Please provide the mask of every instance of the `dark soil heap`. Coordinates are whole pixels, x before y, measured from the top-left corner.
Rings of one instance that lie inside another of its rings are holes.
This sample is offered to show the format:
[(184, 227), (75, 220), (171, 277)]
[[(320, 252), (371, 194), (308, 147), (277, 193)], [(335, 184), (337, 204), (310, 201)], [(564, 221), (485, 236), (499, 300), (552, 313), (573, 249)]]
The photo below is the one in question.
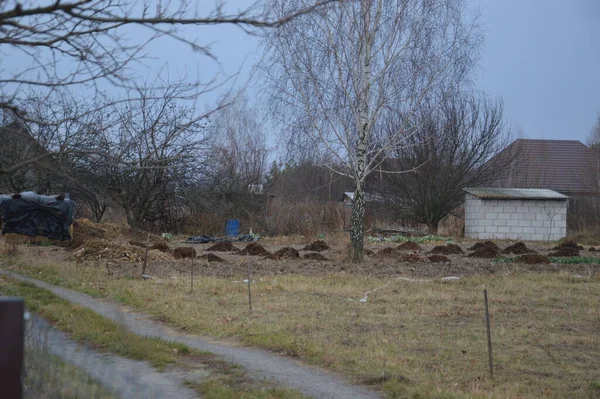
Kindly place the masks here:
[(273, 258), (276, 259), (296, 259), (300, 258), (299, 252), (295, 249), (291, 247), (285, 247), (273, 253)]
[(563, 247), (565, 248), (560, 248), (556, 251), (552, 253), (549, 254), (549, 256), (554, 257), (569, 257), (580, 256), (580, 252), (577, 248), (569, 247)]
[(504, 249), (501, 253), (504, 254), (514, 254), (518, 255), (523, 254), (534, 253), (536, 252), (528, 248), (527, 247), (525, 243), (519, 241), (519, 242), (516, 243)]
[(306, 254), (302, 257), (303, 259), (321, 261), (327, 261), (330, 259), (328, 259), (319, 253), (315, 252), (311, 252)]
[(306, 246), (301, 250), (320, 252), (326, 250), (330, 248), (326, 242), (321, 240), (317, 240)]
[(223, 242), (219, 242), (208, 248), (204, 251), (226, 252), (236, 252), (241, 251), (230, 242), (228, 241), (221, 241)]
[(158, 250), (164, 253), (168, 253), (172, 252), (172, 251), (166, 243), (162, 242), (159, 242), (154, 244), (150, 247), (151, 251), (153, 249)]
[(266, 250), (263, 246), (255, 242), (253, 242), (249, 244), (241, 251), (237, 253), (240, 255), (261, 256), (270, 256), (271, 254), (270, 252)]
[(180, 259), (196, 257), (196, 252), (194, 248), (192, 247), (179, 247), (175, 249), (173, 254), (175, 259)]
[(558, 250), (564, 248), (574, 248), (581, 251), (582, 250), (584, 250), (585, 249), (581, 246), (577, 244), (572, 240), (567, 240), (557, 246), (554, 247), (553, 250)]
[(484, 242), (479, 242), (473, 245), (472, 247), (468, 248), (468, 250), (473, 250), (488, 249), (498, 251), (500, 251), (500, 249), (494, 242), (490, 241), (486, 241)]
[(128, 243), (133, 246), (142, 247), (140, 248), (145, 248), (146, 246), (146, 244), (138, 241), (129, 241)]
[(469, 258), (475, 258), (492, 259), (498, 256), (498, 250), (495, 250), (491, 248), (483, 248), (475, 251), (468, 255)]
[(589, 252), (595, 252), (596, 250), (596, 248), (594, 247), (590, 247), (589, 250)]
[(525, 254), (515, 258), (515, 262), (523, 263), (528, 264), (549, 264), (550, 262), (547, 256), (538, 254)]
[(443, 255), (432, 255), (427, 258), (433, 263), (451, 263), (451, 260), (447, 257)]
[(205, 259), (209, 262), (224, 262), (224, 259), (221, 258), (216, 255), (212, 254), (213, 253), (209, 253), (201, 256), (199, 258)]
[(375, 256), (375, 257), (380, 258), (395, 258), (399, 256), (400, 255), (396, 249), (389, 247), (385, 247), (377, 252)]
[(407, 254), (408, 253), (402, 253), (400, 256), (400, 260), (405, 262), (414, 263), (424, 262), (426, 260), (425, 259), (415, 253), (411, 253)]
[(372, 250), (368, 249), (364, 249), (363, 254), (363, 255), (367, 256), (371, 256), (375, 254)]
[(557, 252), (550, 253), (549, 256), (554, 257), (565, 257), (580, 256), (580, 250), (583, 250), (583, 247), (579, 246), (572, 240), (567, 240), (559, 245), (559, 246), (554, 248)]
[(448, 244), (445, 246), (437, 246), (433, 248), (430, 252), (432, 254), (440, 254), (444, 255), (455, 254), (462, 254), (464, 253), (462, 249), (458, 245), (454, 244)]
[(401, 244), (397, 247), (397, 250), (404, 251), (421, 251), (422, 249), (417, 243), (410, 241), (408, 241)]

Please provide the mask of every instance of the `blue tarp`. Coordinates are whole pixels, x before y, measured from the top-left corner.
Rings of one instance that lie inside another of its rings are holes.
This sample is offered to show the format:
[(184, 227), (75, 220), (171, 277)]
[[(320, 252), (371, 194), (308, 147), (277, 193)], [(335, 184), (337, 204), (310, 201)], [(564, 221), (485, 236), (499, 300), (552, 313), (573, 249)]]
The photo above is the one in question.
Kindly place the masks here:
[(67, 194), (55, 196), (41, 196), (34, 192), (24, 192), (19, 194), (7, 195), (0, 195), (0, 214), (3, 223), (2, 234), (13, 233), (31, 236), (41, 236), (58, 240), (71, 240), (69, 229), (73, 222), (75, 206)]

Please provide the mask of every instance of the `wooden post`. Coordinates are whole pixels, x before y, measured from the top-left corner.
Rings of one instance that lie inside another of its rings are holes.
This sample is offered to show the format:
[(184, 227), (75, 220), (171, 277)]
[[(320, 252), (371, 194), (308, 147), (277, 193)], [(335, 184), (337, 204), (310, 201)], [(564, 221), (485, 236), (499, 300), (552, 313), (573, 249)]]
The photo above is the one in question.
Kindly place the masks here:
[(21, 399), (23, 392), (22, 382), (24, 346), (24, 303), (22, 298), (11, 298), (5, 297), (0, 299), (0, 386), (2, 390), (2, 397), (8, 399)]
[(491, 335), (490, 320), (489, 313), (488, 300), (487, 289), (484, 289), (485, 314), (486, 321), (487, 335), (488, 347), (489, 363), (490, 377), (493, 381), (493, 365), (492, 344)]
[(149, 248), (150, 234), (148, 234), (146, 243), (144, 261), (142, 270), (142, 274), (143, 276), (146, 272), (147, 263), (148, 255)]
[(251, 271), (250, 264), (249, 262), (247, 263), (248, 267), (248, 295), (249, 311), (253, 310), (252, 309), (251, 292)]
[(194, 274), (194, 256), (192, 253), (191, 260), (191, 292), (193, 293)]

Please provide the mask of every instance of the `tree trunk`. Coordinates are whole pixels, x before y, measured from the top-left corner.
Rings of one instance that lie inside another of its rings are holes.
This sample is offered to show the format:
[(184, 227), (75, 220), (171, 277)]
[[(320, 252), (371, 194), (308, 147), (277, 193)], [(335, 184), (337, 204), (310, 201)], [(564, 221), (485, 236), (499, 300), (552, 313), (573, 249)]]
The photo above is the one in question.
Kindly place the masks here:
[(356, 185), (350, 225), (351, 229), (351, 259), (353, 263), (359, 263), (363, 261), (364, 227), (364, 198), (362, 188), (367, 173), (366, 171), (367, 163), (366, 152), (371, 128), (370, 111), (370, 106), (372, 70), (371, 59), (375, 33), (371, 26), (371, 18), (370, 14), (372, 5), (372, 0), (362, 0), (361, 5), (361, 14), (364, 32), (362, 40), (364, 41), (363, 56), (360, 62), (359, 70), (362, 76), (360, 90), (357, 94), (359, 99), (358, 128), (358, 133), (356, 143), (356, 160), (355, 181)]
[(364, 215), (365, 211), (364, 206), (364, 198), (361, 184), (359, 184), (355, 191), (350, 224), (351, 244), (351, 259), (353, 263), (359, 263), (363, 261), (364, 228)]
[(428, 226), (428, 234), (433, 235), (437, 235), (438, 231), (439, 221), (432, 221), (427, 224)]

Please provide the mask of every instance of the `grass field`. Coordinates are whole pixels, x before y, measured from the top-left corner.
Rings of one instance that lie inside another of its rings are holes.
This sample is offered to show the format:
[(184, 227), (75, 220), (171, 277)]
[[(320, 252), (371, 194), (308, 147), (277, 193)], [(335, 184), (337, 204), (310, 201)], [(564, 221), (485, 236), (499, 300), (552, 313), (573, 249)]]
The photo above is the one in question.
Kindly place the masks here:
[[(40, 315), (51, 322), (60, 330), (69, 333), (70, 337), (79, 342), (91, 345), (96, 349), (132, 359), (146, 361), (161, 371), (172, 365), (183, 369), (194, 366), (198, 360), (207, 367), (211, 375), (203, 381), (189, 384), (207, 399), (233, 398), (278, 399), (299, 399), (305, 397), (295, 391), (264, 386), (249, 379), (242, 370), (217, 358), (212, 354), (192, 350), (184, 345), (136, 335), (127, 331), (117, 324), (99, 315), (88, 309), (64, 300), (50, 292), (30, 284), (0, 275), (0, 293), (11, 296), (19, 296), (24, 298), (27, 309)], [(26, 390), (32, 394), (27, 397), (54, 398), (111, 398), (108, 394), (82, 372), (71, 366), (63, 363), (57, 358), (46, 353), (41, 345), (34, 347), (28, 345), (26, 357), (28, 376), (25, 381)], [(35, 339), (27, 342), (35, 343)]]
[[(160, 280), (144, 280), (107, 277), (102, 268), (80, 267), (66, 261), (60, 264), (27, 258), (14, 258), (8, 267), (34, 277), (120, 302), (136, 310), (145, 311), (165, 323), (189, 333), (210, 336), (276, 351), (345, 375), (352, 381), (380, 389), (389, 397), (482, 397), (519, 398), (523, 397), (580, 398), (600, 397), (600, 281), (599, 275), (576, 277), (569, 273), (528, 273), (476, 276), (453, 281), (408, 281), (392, 278), (378, 278), (340, 274), (318, 277), (291, 275), (256, 277), (252, 286), (253, 311), (247, 309), (247, 285), (238, 282), (245, 277), (197, 279), (191, 294), (188, 278), (176, 275)], [(489, 291), (496, 380), (489, 379), (482, 290), (485, 286)], [(360, 302), (366, 291), (374, 290), (365, 304)]]

